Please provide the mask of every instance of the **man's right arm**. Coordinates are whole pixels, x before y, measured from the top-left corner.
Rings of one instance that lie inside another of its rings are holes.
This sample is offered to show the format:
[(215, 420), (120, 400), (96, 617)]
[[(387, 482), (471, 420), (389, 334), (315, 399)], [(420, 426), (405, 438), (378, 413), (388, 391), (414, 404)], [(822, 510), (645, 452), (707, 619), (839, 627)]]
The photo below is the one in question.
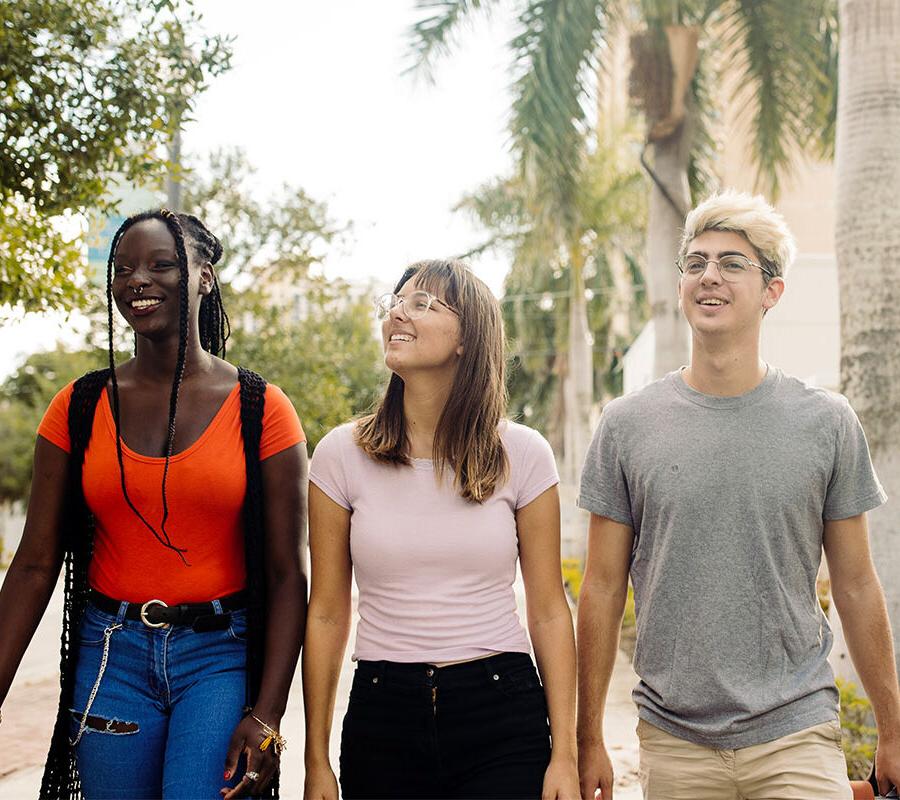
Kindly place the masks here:
[(601, 800), (612, 800), (613, 771), (603, 738), (603, 720), (606, 698), (615, 661), (627, 593), (628, 578), (634, 535), (631, 527), (598, 515), (591, 514), (585, 572), (578, 602), (577, 625), (578, 688), (577, 721), (579, 770), (582, 798), (593, 799), (597, 788), (601, 789)]

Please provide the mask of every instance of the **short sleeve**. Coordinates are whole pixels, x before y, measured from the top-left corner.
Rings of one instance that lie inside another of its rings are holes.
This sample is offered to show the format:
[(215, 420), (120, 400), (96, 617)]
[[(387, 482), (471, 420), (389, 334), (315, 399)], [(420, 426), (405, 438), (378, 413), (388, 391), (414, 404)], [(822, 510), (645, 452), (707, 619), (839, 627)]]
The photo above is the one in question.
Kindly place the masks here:
[(845, 400), (840, 407), (840, 422), (836, 440), (834, 464), (827, 491), (823, 515), (826, 520), (846, 519), (876, 508), (886, 502), (887, 497), (875, 473), (864, 432), (857, 416), (850, 405)]
[(601, 416), (600, 422), (590, 445), (583, 468), (577, 505), (590, 512), (634, 528), (626, 477), (620, 459), (620, 455), (616, 439), (614, 418), (607, 408)]
[(344, 448), (347, 441), (352, 442), (352, 430), (347, 426), (342, 426), (331, 431), (322, 438), (316, 447), (310, 463), (309, 480), (317, 486), (337, 504), (348, 510), (353, 510), (349, 498), (350, 493), (346, 477), (344, 458)]
[(266, 387), (261, 439), (260, 444), (260, 460), (264, 460), (292, 446), (307, 441), (297, 414), (290, 400), (279, 387), (269, 384)]
[(74, 385), (74, 381), (67, 385), (56, 394), (50, 403), (37, 429), (37, 433), (67, 453), (71, 453), (71, 447), (68, 424), (68, 411)]
[(516, 509), (522, 508), (549, 488), (559, 483), (559, 477), (553, 451), (545, 438), (536, 431), (529, 429), (530, 435), (523, 455), (516, 502)]

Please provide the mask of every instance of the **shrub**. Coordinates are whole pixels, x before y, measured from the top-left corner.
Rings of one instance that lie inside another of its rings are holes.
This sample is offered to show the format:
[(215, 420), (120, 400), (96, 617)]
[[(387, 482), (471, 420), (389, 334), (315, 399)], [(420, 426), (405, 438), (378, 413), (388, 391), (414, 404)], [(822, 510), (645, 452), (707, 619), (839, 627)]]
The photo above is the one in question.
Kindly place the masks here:
[(864, 780), (868, 777), (874, 757), (877, 738), (876, 728), (872, 725), (873, 719), (871, 706), (867, 698), (858, 693), (858, 688), (854, 683), (837, 678), (836, 682), (840, 693), (840, 718), (843, 736), (843, 749), (847, 761), (848, 775), (851, 780)]

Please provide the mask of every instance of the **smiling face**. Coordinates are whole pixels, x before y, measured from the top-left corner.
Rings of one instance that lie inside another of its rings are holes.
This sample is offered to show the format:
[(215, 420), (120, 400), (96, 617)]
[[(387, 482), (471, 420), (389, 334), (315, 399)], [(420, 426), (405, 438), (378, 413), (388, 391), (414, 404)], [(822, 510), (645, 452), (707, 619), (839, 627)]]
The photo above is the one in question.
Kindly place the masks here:
[[(406, 303), (397, 303), (382, 323), (382, 332), (386, 366), (405, 380), (416, 371), (426, 371), (433, 372), (446, 371), (451, 375), (455, 370), (462, 352), (460, 324), (458, 315), (444, 304), (433, 302), (422, 318), (411, 320), (406, 313)], [(413, 275), (396, 293), (400, 298), (407, 298), (419, 288)], [(445, 299), (439, 294), (434, 293), (441, 300)]]
[[(684, 274), (679, 283), (679, 301), (686, 318), (695, 335), (716, 334), (736, 334), (742, 332), (758, 338), (763, 313), (776, 305), (784, 289), (784, 280), (778, 276), (765, 283), (765, 276), (759, 268), (751, 267), (744, 275), (725, 281), (714, 263), (709, 263), (701, 275)], [(718, 260), (729, 254), (741, 254), (756, 264), (761, 264), (759, 253), (741, 234), (729, 231), (708, 230), (692, 240), (687, 249), (687, 255), (696, 254), (706, 259)]]
[[(118, 243), (113, 264), (112, 294), (118, 310), (137, 334), (153, 338), (157, 338), (178, 333), (180, 314), (180, 270), (175, 240), (164, 220), (152, 218), (136, 223), (125, 231)], [(200, 297), (210, 292), (212, 285), (212, 269), (210, 265), (197, 263), (190, 240), (186, 239), (186, 251), (188, 259), (188, 316), (192, 324), (197, 325)]]

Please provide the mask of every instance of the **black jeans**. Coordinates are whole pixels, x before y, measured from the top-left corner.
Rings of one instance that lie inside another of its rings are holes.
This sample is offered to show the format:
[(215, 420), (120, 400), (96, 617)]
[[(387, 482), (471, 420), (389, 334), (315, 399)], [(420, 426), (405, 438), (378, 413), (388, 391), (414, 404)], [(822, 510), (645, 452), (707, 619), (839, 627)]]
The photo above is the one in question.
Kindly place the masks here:
[(349, 705), (343, 724), (340, 761), (340, 780), (343, 797), (347, 800), (362, 798), (478, 798), (539, 798), (551, 753), (545, 694), (529, 654), (503, 653), (483, 659), (439, 668), (428, 664), (360, 661), (355, 672)]

